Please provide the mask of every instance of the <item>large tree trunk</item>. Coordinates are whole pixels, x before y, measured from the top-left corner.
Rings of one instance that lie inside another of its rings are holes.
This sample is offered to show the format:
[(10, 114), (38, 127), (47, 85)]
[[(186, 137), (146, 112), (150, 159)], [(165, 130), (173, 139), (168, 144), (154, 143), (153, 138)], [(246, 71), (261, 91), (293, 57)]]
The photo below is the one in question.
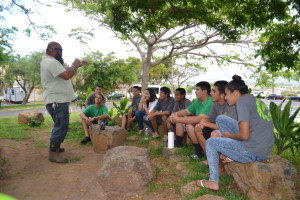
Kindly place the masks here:
[(32, 87), (28, 90), (30, 91), (24, 90), (25, 92), (25, 96), (22, 102), (22, 105), (26, 105), (31, 94), (34, 88), (35, 87)]
[(140, 91), (144, 92), (146, 88), (147, 89), (148, 87), (149, 77), (150, 67), (150, 63), (147, 63), (146, 60), (143, 64), (143, 68), (142, 81), (142, 90)]
[(143, 66), (142, 83), (142, 94), (144, 90), (148, 88), (149, 76), (151, 65), (151, 59), (153, 52), (153, 46), (149, 45), (148, 44), (147, 54), (145, 59), (141, 59), (143, 60)]

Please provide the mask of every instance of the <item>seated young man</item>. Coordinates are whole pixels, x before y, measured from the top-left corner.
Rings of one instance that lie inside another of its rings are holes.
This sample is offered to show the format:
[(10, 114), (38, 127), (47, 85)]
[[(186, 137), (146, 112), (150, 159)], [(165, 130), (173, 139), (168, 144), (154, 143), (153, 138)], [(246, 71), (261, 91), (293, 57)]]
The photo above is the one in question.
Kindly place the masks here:
[[(199, 143), (194, 131), (195, 127), (196, 124), (200, 123), (201, 119), (206, 118), (212, 106), (212, 100), (210, 95), (211, 87), (209, 83), (205, 81), (203, 81), (196, 84), (196, 98), (197, 98), (187, 109), (181, 110), (172, 114), (170, 117), (170, 119), (172, 123), (176, 123), (176, 127), (178, 126), (182, 126), (182, 124), (185, 124), (187, 133), (193, 144), (195, 149), (195, 154), (188, 156), (193, 159), (197, 159), (203, 156), (203, 151)], [(182, 141), (183, 133), (181, 132), (176, 132), (177, 145), (182, 146)], [(190, 116), (190, 115), (194, 115), (193, 114), (197, 116)], [(191, 117), (183, 117), (185, 116), (189, 116)]]
[(195, 129), (195, 133), (198, 140), (203, 150), (205, 151), (205, 148), (206, 140), (211, 137), (219, 137), (219, 135), (217, 131), (213, 131), (218, 129), (217, 125), (215, 124), (216, 120), (216, 118), (220, 115), (226, 115), (236, 120), (237, 120), (237, 113), (235, 105), (231, 106), (229, 106), (225, 99), (225, 86), (229, 83), (226, 81), (216, 81), (214, 84), (212, 91), (210, 93), (212, 98), (213, 104), (211, 109), (208, 115), (208, 118), (203, 118), (200, 123), (196, 125)]
[(85, 144), (91, 141), (88, 130), (89, 130), (89, 126), (92, 124), (96, 124), (100, 121), (104, 121), (105, 119), (109, 117), (108, 114), (108, 110), (106, 106), (102, 104), (103, 99), (102, 95), (96, 95), (95, 98), (95, 104), (93, 105), (88, 106), (85, 110), (81, 112), (80, 116), (82, 120), (82, 124), (84, 129), (85, 137), (86, 138), (81, 141), (81, 144)]
[(150, 121), (152, 126), (154, 130), (152, 137), (156, 138), (160, 136), (158, 132), (158, 124), (162, 124), (164, 128), (164, 133), (161, 133), (161, 135), (164, 135), (164, 140), (168, 139), (167, 138), (167, 134), (168, 130), (167, 125), (167, 119), (171, 113), (173, 109), (175, 103), (175, 99), (172, 97), (170, 97), (170, 93), (171, 93), (170, 89), (167, 87), (161, 87), (160, 90), (160, 96), (158, 101), (156, 105), (152, 111), (150, 112), (146, 118), (146, 120)]
[(138, 106), (141, 99), (141, 88), (137, 86), (134, 86), (132, 90), (133, 96), (132, 100), (132, 104), (130, 105), (130, 109), (127, 114), (124, 114), (122, 120), (122, 128), (129, 130), (132, 123), (136, 120), (136, 116), (135, 115), (136, 111), (138, 111)]
[[(192, 102), (188, 99), (186, 97), (186, 90), (183, 88), (177, 88), (175, 91), (175, 101), (176, 101), (172, 111), (172, 113), (174, 113), (184, 109), (186, 109), (190, 106)], [(174, 132), (176, 136), (176, 141), (179, 140), (182, 140), (178, 143), (182, 144), (183, 136), (177, 136), (176, 132), (179, 135), (184, 135), (184, 128), (183, 124), (178, 123), (176, 127), (176, 123), (172, 123), (170, 120), (170, 118), (168, 118), (167, 123), (168, 130), (173, 129)], [(178, 147), (182, 147), (178, 145), (177, 142), (175, 142), (175, 146)]]
[(94, 89), (94, 93), (90, 94), (87, 98), (85, 103), (85, 107), (87, 107), (91, 105), (95, 104), (95, 96), (97, 95), (101, 95), (103, 100), (102, 99), (102, 104), (105, 105), (106, 101), (106, 99), (104, 95), (103, 94), (103, 86), (101, 85), (96, 85)]

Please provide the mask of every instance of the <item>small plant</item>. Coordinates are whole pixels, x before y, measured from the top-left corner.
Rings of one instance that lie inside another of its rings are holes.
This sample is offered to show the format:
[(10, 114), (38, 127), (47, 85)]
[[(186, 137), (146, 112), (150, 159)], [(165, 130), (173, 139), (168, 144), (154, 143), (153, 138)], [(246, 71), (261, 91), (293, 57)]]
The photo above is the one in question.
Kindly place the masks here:
[(299, 153), (300, 143), (300, 124), (295, 122), (294, 121), (295, 118), (300, 110), (300, 108), (299, 108), (291, 115), (290, 110), (291, 112), (291, 106), (292, 102), (290, 99), (288, 102), (282, 110), (283, 101), (278, 105), (277, 105), (273, 102), (270, 103), (270, 110), (274, 126), (275, 136), (275, 144), (277, 148), (277, 150), (276, 154), (279, 155), (283, 152), (288, 149), (290, 149), (294, 156), (295, 150)]
[(115, 109), (114, 108), (110, 108), (108, 111), (109, 118), (112, 119), (115, 115)]
[(30, 118), (30, 122), (27, 124), (31, 127), (35, 127), (39, 126), (43, 124), (43, 121), (38, 120), (35, 118)]
[(117, 116), (120, 117), (127, 113), (128, 113), (128, 112), (130, 108), (130, 107), (129, 105), (126, 109), (126, 106), (128, 102), (128, 98), (124, 98), (124, 99), (120, 101), (120, 106), (118, 106), (114, 101), (113, 104), (114, 108), (118, 109), (117, 110)]

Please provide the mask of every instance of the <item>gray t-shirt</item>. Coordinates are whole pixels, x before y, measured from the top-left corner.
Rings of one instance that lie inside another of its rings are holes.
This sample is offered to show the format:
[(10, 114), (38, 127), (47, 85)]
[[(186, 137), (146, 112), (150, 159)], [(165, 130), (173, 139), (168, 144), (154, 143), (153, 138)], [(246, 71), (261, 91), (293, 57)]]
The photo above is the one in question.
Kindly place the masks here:
[[(90, 94), (87, 98), (85, 102), (86, 105), (91, 105), (95, 104), (95, 93), (91, 93), (93, 94)], [(101, 104), (104, 105), (105, 105), (106, 101), (105, 95), (104, 97), (102, 94), (102, 98), (103, 100)]]
[(58, 75), (66, 71), (65, 67), (58, 61), (54, 58), (50, 56), (46, 55), (44, 55), (42, 59), (40, 67), (41, 77), (41, 82), (43, 89), (43, 93), (45, 104), (48, 104), (56, 102), (57, 103), (66, 103), (70, 102), (75, 99), (75, 97), (73, 87), (70, 79), (68, 80), (63, 79)]
[(236, 106), (235, 105), (231, 106), (230, 107), (226, 101), (225, 102), (223, 105), (218, 104), (217, 102), (213, 102), (213, 104), (208, 116), (209, 120), (214, 123), (216, 122), (216, 118), (220, 115), (225, 115), (236, 120), (238, 119), (237, 116)]
[(187, 109), (192, 102), (188, 99), (185, 98), (184, 102), (181, 103), (176, 101), (172, 111), (172, 113), (177, 112), (180, 110)]
[(168, 100), (164, 101), (166, 100), (159, 99), (154, 109), (157, 111), (166, 111), (166, 110), (170, 111), (171, 114), (172, 111), (175, 103), (175, 99), (173, 97), (169, 97)]
[(140, 95), (137, 97), (133, 96), (131, 106), (132, 107), (134, 111), (138, 111), (138, 106), (141, 99), (141, 95)]
[(237, 112), (238, 116), (238, 122), (245, 121), (250, 123), (250, 135), (248, 140), (242, 141), (245, 149), (251, 153), (258, 156), (268, 156), (272, 149), (275, 140), (274, 137), (274, 132), (271, 114), (268, 109), (267, 105), (260, 100), (255, 98), (252, 94), (246, 94), (241, 96), (236, 105)]

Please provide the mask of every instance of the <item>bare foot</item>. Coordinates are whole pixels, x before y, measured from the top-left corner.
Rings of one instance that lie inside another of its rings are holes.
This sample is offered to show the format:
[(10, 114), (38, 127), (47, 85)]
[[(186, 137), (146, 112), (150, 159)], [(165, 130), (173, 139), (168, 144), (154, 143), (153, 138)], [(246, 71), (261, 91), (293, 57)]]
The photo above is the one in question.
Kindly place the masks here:
[(233, 161), (235, 161), (230, 158), (222, 154), (220, 154), (220, 158), (223, 164), (226, 164)]
[(208, 165), (208, 160), (203, 160), (205, 161), (201, 161), (200, 163), (206, 165)]
[(213, 191), (215, 191), (219, 190), (219, 183), (217, 182), (205, 180), (196, 180), (195, 183), (196, 186), (201, 187), (207, 188)]

